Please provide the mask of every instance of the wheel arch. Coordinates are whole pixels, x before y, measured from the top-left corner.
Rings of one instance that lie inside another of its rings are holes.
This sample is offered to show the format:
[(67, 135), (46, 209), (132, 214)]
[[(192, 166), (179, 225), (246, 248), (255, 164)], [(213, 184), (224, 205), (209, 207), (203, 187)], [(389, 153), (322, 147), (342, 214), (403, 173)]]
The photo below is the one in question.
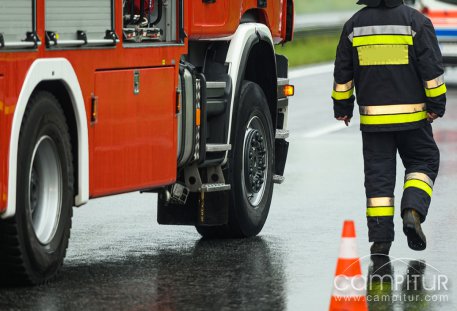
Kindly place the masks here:
[[(267, 98), (274, 127), (276, 126), (277, 112), (277, 83), (276, 60), (274, 49), (274, 45), (271, 33), (269, 29), (266, 25), (257, 23), (246, 23), (239, 26), (231, 41), (227, 55), (226, 63), (230, 64), (229, 71), (229, 75), (231, 76), (234, 88), (232, 95), (230, 107), (230, 118), (228, 134), (228, 143), (230, 143), (232, 134), (231, 132), (234, 114), (240, 93), (242, 81), (246, 79), (256, 83), (262, 88)], [(224, 161), (224, 165), (227, 160), (228, 152)]]
[(252, 8), (243, 13), (243, 14), (241, 18), (241, 24), (248, 23), (259, 23), (264, 24), (267, 26), (269, 26), (268, 16), (264, 10), (257, 8)]
[(271, 47), (272, 46), (265, 41), (261, 40), (251, 48), (248, 58), (246, 62), (244, 71), (240, 77), (240, 81), (247, 80), (258, 84), (266, 95), (271, 115), (273, 121), (273, 125), (276, 125), (277, 109), (277, 83), (276, 60), (274, 52)]
[(89, 152), (88, 137), (87, 116), (81, 89), (75, 72), (72, 66), (68, 60), (63, 58), (56, 58), (52, 59), (39, 59), (33, 62), (27, 74), (18, 99), (15, 110), (12, 123), (10, 139), (9, 158), (7, 209), (0, 217), (5, 218), (14, 216), (16, 209), (16, 198), (17, 164), (19, 136), (24, 114), (30, 99), (34, 92), (41, 90), (46, 90), (51, 92), (58, 98), (66, 117), (70, 127), (70, 134), (77, 144), (73, 146), (73, 153), (75, 157), (75, 162), (77, 170), (75, 189), (77, 193), (74, 198), (74, 205), (79, 206), (85, 204), (89, 198), (89, 165), (88, 156)]

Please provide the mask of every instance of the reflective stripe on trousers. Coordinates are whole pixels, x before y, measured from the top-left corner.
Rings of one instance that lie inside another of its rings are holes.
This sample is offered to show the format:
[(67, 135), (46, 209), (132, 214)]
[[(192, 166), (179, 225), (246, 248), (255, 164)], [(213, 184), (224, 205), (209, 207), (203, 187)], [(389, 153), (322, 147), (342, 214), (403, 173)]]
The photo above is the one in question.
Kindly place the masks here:
[(410, 173), (405, 176), (405, 180), (404, 189), (411, 188), (415, 188), (419, 189), (423, 191), (430, 197), (432, 196), (433, 188), (434, 183), (433, 182), (426, 174), (418, 172), (413, 172), (415, 173)]
[(367, 201), (367, 209), (366, 216), (369, 217), (375, 217), (394, 216), (394, 198), (392, 197), (380, 197), (376, 198), (368, 198)]

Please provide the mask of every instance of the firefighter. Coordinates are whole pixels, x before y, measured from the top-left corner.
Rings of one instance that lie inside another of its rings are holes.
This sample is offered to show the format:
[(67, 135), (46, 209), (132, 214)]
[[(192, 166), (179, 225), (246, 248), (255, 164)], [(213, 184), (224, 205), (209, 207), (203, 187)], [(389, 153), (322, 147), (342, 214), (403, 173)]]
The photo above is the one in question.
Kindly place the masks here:
[(439, 151), (433, 137), (431, 123), (445, 114), (446, 90), (443, 75), (442, 58), (433, 26), (429, 19), (416, 10), (404, 5), (402, 0), (360, 0), (358, 4), (366, 5), (345, 24), (337, 50), (334, 74), (334, 88), (332, 94), (335, 118), (348, 124), (353, 116), (355, 88), (360, 112), (360, 125), (362, 133), (367, 207), (366, 213), (372, 254), (388, 254), (394, 237), (394, 192), (396, 176), (396, 155), (398, 151), (405, 168), (404, 190), (401, 202), (401, 215), (403, 219), (403, 230), (407, 237), (409, 247), (414, 250), (422, 250), (426, 248), (426, 238), (421, 228), (421, 223), (425, 221), (431, 200), (434, 183), (439, 170)]

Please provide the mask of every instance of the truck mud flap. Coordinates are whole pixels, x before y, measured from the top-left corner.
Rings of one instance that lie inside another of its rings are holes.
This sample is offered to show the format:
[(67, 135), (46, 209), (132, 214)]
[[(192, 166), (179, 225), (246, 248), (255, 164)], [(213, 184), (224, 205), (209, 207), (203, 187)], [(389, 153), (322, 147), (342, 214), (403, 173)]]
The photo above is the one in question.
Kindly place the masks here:
[(215, 192), (190, 193), (186, 205), (167, 203), (160, 195), (158, 201), (158, 209), (157, 220), (160, 225), (179, 225), (202, 226), (208, 226), (223, 225), (228, 223), (228, 207), (229, 197), (221, 199), (221, 196), (229, 196), (230, 192), (229, 191)]
[(276, 139), (275, 142), (275, 174), (277, 175), (284, 176), (284, 172), (287, 159), (288, 152), (289, 146), (289, 142), (283, 139)]

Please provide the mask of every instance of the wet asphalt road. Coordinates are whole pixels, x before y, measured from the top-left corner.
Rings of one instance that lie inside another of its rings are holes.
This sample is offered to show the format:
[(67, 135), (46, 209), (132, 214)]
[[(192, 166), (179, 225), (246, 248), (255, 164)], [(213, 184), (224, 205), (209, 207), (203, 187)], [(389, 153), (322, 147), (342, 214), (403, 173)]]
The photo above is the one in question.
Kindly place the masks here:
[[(332, 83), (332, 75), (324, 65), (318, 75), (306, 70), (303, 77), (293, 79), (297, 94), (290, 104), (289, 127), (291, 131), (289, 159), (286, 170), (286, 183), (276, 187), (269, 218), (264, 229), (258, 237), (246, 240), (203, 241), (192, 227), (159, 226), (156, 222), (156, 196), (151, 194), (128, 194), (91, 201), (88, 205), (74, 211), (72, 235), (65, 265), (58, 279), (50, 285), (34, 288), (0, 288), (0, 310), (269, 310), (327, 310), (329, 302), (339, 245), (342, 222), (346, 219), (355, 219), (358, 237), (358, 250), (361, 257), (363, 274), (367, 277), (370, 270), (369, 246), (365, 221), (365, 203), (360, 135), (356, 118), (353, 126), (344, 129), (333, 120), (329, 94)], [(429, 241), (428, 250), (419, 253), (409, 250), (402, 232), (400, 217), (396, 216), (397, 236), (391, 251), (391, 272), (396, 281), (379, 292), (379, 288), (370, 287), (367, 295), (381, 294), (390, 297), (391, 302), (370, 302), (370, 310), (457, 310), (457, 270), (456, 264), (457, 210), (457, 73), (450, 73), (448, 79), (450, 87), (447, 117), (436, 122), (434, 128), (442, 156), (441, 172), (436, 184), (429, 216), (423, 227)], [(400, 199), (403, 173), (399, 163), (396, 197)], [(416, 287), (408, 278), (411, 274), (415, 275)]]

